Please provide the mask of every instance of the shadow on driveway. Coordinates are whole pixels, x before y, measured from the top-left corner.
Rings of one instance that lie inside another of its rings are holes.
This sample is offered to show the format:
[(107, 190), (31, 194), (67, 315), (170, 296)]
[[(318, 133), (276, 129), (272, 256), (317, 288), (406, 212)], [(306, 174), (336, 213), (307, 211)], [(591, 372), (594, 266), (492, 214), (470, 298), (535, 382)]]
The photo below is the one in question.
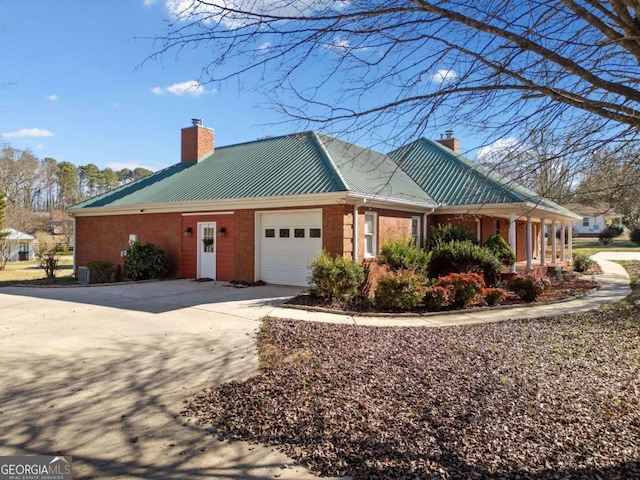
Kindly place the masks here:
[(264, 307), (271, 308), (300, 293), (302, 288), (270, 285), (254, 287), (237, 288), (225, 283), (217, 282), (198, 282), (191, 280), (170, 280), (135, 283), (120, 283), (90, 286), (54, 287), (0, 287), (0, 294), (32, 297), (53, 300), (58, 300), (144, 312), (157, 314), (190, 307), (197, 307), (205, 310), (227, 312), (236, 311), (240, 312), (246, 308)]
[[(220, 479), (315, 478), (285, 456), (268, 448), (243, 442), (224, 443), (181, 415), (185, 398), (205, 388), (234, 380), (244, 380), (258, 372), (255, 337), (261, 319), (281, 297), (268, 297), (271, 292), (288, 293), (298, 290), (279, 287), (240, 289), (182, 281), (112, 287), (67, 288), (0, 288), (0, 455), (60, 454), (74, 456), (74, 478), (163, 479), (212, 478)], [(189, 290), (193, 286), (200, 297)]]

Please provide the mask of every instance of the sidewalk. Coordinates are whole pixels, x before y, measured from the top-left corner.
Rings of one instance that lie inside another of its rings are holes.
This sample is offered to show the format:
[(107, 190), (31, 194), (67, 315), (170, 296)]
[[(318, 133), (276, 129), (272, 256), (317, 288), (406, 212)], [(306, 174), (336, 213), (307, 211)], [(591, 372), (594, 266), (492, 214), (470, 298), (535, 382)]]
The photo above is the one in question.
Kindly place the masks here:
[(269, 316), (307, 321), (372, 326), (414, 326), (437, 327), (497, 322), (512, 319), (536, 318), (561, 315), (594, 309), (602, 305), (616, 302), (625, 298), (630, 292), (628, 273), (622, 266), (609, 260), (640, 260), (640, 252), (601, 252), (593, 256), (600, 266), (603, 273), (594, 277), (599, 285), (598, 290), (587, 296), (557, 303), (540, 305), (525, 305), (508, 308), (489, 308), (464, 311), (458, 311), (410, 316), (383, 316), (379, 317), (316, 312), (284, 307), (276, 307)]

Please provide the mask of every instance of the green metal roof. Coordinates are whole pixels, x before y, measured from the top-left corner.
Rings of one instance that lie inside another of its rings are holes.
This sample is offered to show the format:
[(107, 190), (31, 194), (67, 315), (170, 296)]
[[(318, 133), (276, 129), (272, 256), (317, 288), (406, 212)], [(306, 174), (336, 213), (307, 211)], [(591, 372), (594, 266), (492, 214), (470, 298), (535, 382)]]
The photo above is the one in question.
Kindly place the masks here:
[(433, 205), (433, 201), (409, 176), (405, 174), (385, 155), (313, 132), (302, 133), (264, 139), (225, 147), (217, 147), (213, 153), (197, 162), (184, 162), (169, 167), (141, 180), (121, 187), (73, 206), (70, 210), (99, 207), (117, 207), (194, 201), (232, 199), (340, 192), (351, 192), (368, 195), (377, 195), (393, 199)]
[(565, 216), (576, 216), (572, 212), (511, 180), (494, 173), (445, 147), (436, 142), (423, 138), (392, 151), (388, 154), (398, 165), (441, 205), (473, 205), (529, 202)]

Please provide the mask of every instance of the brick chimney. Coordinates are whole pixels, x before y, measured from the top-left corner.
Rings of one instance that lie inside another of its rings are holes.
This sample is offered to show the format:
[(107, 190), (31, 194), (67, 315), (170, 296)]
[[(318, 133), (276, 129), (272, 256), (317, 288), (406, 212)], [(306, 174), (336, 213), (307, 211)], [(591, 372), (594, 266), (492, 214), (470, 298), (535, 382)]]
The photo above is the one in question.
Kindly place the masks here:
[(455, 139), (453, 135), (453, 130), (446, 130), (444, 136), (443, 135), (437, 142), (459, 154), (460, 152), (460, 144), (459, 140)]
[(181, 161), (184, 162), (196, 161), (206, 154), (214, 151), (214, 130), (204, 127), (202, 119), (192, 119), (192, 126), (181, 129)]

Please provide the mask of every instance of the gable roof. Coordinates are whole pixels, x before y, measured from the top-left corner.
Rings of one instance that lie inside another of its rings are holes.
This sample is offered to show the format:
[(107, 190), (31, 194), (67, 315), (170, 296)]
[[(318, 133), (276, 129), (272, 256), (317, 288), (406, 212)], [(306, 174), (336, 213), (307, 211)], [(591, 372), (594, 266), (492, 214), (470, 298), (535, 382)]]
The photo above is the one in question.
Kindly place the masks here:
[(564, 205), (564, 207), (584, 217), (597, 217), (601, 216), (606, 219), (614, 218), (619, 217), (623, 217), (623, 215), (617, 212), (610, 207), (603, 205), (587, 205), (579, 203), (569, 203)]
[(413, 142), (397, 149), (388, 154), (395, 162), (442, 206), (481, 205), (494, 204), (527, 203), (566, 217), (577, 218), (575, 214), (560, 205), (545, 198), (512, 180), (505, 178), (435, 142), (423, 137)]
[(21, 241), (30, 241), (35, 240), (35, 237), (31, 235), (17, 230), (12, 228), (6, 228), (1, 230), (3, 234), (4, 233), (9, 234), (4, 238), (8, 240)]
[(128, 184), (70, 207), (70, 211), (101, 207), (128, 207), (153, 204), (267, 197), (344, 192), (414, 203), (426, 206), (435, 206), (433, 199), (428, 195), (386, 155), (314, 132), (303, 133), (267, 138), (245, 143), (217, 148), (211, 153), (197, 162), (183, 162), (164, 169), (136, 182)]

